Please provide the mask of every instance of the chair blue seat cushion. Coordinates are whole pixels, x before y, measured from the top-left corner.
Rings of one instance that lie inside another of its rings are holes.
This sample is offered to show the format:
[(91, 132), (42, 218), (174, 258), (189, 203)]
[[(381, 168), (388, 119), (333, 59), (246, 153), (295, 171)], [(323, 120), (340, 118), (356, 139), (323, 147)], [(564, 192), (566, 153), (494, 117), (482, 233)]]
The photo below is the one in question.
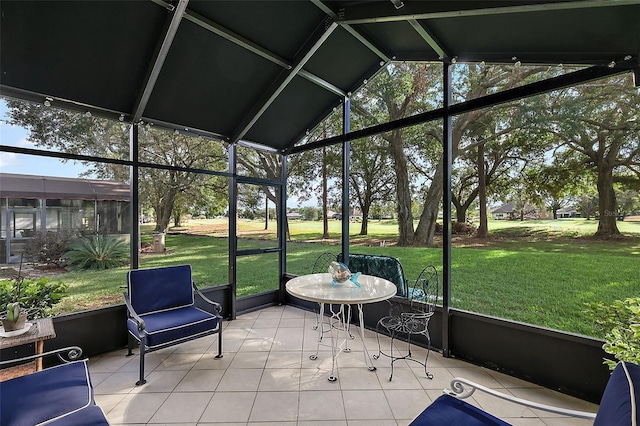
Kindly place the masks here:
[[(147, 335), (146, 347), (152, 348), (163, 345), (189, 337), (189, 338), (209, 332), (217, 327), (218, 323), (218, 319), (215, 315), (193, 306), (187, 306), (140, 315), (145, 323), (145, 331)], [(127, 323), (129, 331), (138, 336), (137, 325), (133, 319), (129, 319)]]
[(16, 426), (32, 426), (51, 419), (94, 405), (92, 389), (86, 361), (77, 361), (43, 370), (39, 372), (0, 382), (0, 424)]
[(636, 423), (640, 425), (640, 386), (637, 390), (634, 385), (640, 383), (640, 366), (630, 363), (624, 363), (620, 362), (614, 370), (608, 382), (602, 397), (596, 418), (594, 422), (594, 426), (606, 426), (610, 425), (623, 426), (632, 425), (632, 413), (635, 412), (636, 418)]
[(410, 426), (481, 426), (486, 425), (509, 426), (509, 424), (499, 419), (464, 401), (445, 394), (438, 398), (410, 423)]

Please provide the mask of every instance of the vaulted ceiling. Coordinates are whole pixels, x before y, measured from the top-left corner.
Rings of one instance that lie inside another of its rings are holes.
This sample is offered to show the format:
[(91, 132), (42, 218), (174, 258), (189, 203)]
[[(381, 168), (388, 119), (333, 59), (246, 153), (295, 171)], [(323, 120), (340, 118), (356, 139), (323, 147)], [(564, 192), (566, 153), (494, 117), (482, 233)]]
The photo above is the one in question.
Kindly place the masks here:
[(281, 1), (127, 0), (59, 1), (1, 0), (0, 5), (0, 94), (136, 123), (141, 121), (172, 129), (216, 137), (232, 143), (240, 141), (255, 142), (282, 152), (289, 149), (366, 80), (392, 60), (445, 61), (484, 61), (488, 63), (584, 64), (604, 66), (618, 64), (637, 68), (640, 54), (640, 0), (540, 1), (536, 0), (472, 1), (333, 1), (315, 0)]

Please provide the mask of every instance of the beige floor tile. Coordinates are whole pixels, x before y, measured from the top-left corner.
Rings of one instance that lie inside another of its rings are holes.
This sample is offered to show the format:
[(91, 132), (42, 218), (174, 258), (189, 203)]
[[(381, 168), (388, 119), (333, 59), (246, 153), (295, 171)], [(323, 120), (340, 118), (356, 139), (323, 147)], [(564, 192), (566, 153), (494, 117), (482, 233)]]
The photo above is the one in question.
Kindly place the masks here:
[(107, 394), (103, 395), (95, 394), (94, 397), (96, 404), (100, 406), (105, 413), (107, 414), (125, 398), (127, 394)]
[(454, 376), (449, 371), (449, 370), (443, 367), (429, 368), (429, 370), (433, 375), (432, 379), (427, 378), (424, 374), (424, 371), (421, 366), (419, 369), (415, 368), (411, 368), (415, 376), (423, 388), (424, 389), (433, 389), (441, 391), (450, 388), (450, 383)]
[(268, 339), (273, 340), (275, 337), (277, 330), (278, 332), (278, 327), (266, 327), (264, 328), (254, 328), (250, 330), (248, 336), (244, 339)]
[(201, 423), (213, 422), (220, 423), (233, 423), (235, 422), (245, 424), (249, 420), (249, 416), (253, 407), (257, 392), (226, 392), (216, 391), (213, 396), (202, 415), (200, 419)]
[(99, 384), (94, 387), (94, 394), (107, 394), (130, 393), (135, 386), (135, 383), (138, 379), (138, 374), (133, 372), (129, 372), (127, 373), (113, 373), (108, 377), (101, 381)]
[(238, 352), (256, 352), (258, 351), (267, 352), (271, 351), (273, 344), (273, 338), (249, 338), (244, 340), (242, 344), (238, 350)]
[(298, 411), (298, 404), (299, 392), (285, 392), (273, 391), (271, 392), (258, 392), (254, 404), (249, 420), (250, 421), (278, 422), (297, 421)]
[(383, 390), (349, 390), (343, 392), (343, 396), (346, 415), (348, 420), (381, 420), (394, 419), (394, 417)]
[(154, 370), (190, 370), (202, 356), (202, 353), (176, 353), (174, 352), (163, 360)]
[(255, 330), (263, 328), (273, 329), (278, 327), (280, 323), (280, 317), (259, 317), (261, 318), (257, 319), (252, 329), (253, 330)]
[(330, 382), (328, 378), (330, 370), (309, 368), (309, 369), (300, 369), (300, 387), (301, 391), (324, 390), (340, 390), (340, 384), (337, 382)]
[(304, 322), (303, 318), (283, 318), (280, 320), (279, 327), (282, 328), (303, 328), (304, 326)]
[(202, 354), (208, 350), (213, 344), (217, 342), (217, 335), (210, 335), (212, 336), (207, 336), (177, 345), (176, 349), (174, 353), (191, 353)]
[(176, 387), (175, 392), (204, 392), (209, 391), (213, 392), (217, 387), (224, 374), (224, 370), (198, 370), (194, 369), (189, 371)]
[(112, 373), (119, 370), (129, 363), (132, 363), (134, 366), (138, 364), (138, 357), (126, 357), (126, 351), (118, 351), (116, 352), (101, 356), (91, 358), (88, 363), (91, 372), (100, 373)]
[(266, 363), (269, 353), (264, 351), (262, 352), (239, 352), (235, 354), (234, 358), (229, 367), (229, 369), (237, 369), (241, 368), (244, 369), (248, 368), (263, 369), (265, 368)]
[(258, 390), (261, 391), (299, 391), (300, 387), (300, 369), (265, 369), (262, 375)]
[(170, 395), (170, 393), (150, 393), (148, 394), (138, 394), (125, 396), (122, 401), (107, 413), (107, 420), (112, 424), (125, 424), (148, 423), (165, 401)]
[(424, 390), (403, 390), (392, 389), (384, 391), (388, 402), (396, 419), (412, 419), (422, 412), (431, 402), (431, 399), (429, 398)]
[(304, 391), (300, 392), (299, 412), (298, 417), (299, 421), (328, 421), (339, 420), (346, 421), (342, 392), (338, 390), (331, 390), (323, 391), (317, 390), (315, 391)]
[[(223, 358), (216, 360), (217, 336), (209, 336), (149, 354), (145, 358), (147, 385), (134, 386), (138, 378), (139, 356), (126, 357), (127, 349), (91, 358), (89, 365), (94, 385), (96, 402), (103, 407), (112, 425), (158, 425), (275, 426), (405, 426), (447, 388), (455, 375), (519, 397), (570, 409), (596, 412), (597, 405), (570, 397), (503, 374), (430, 352), (427, 365), (434, 378), (427, 380), (423, 366), (402, 359), (395, 363), (393, 380), (389, 381), (390, 359), (385, 356), (372, 361), (378, 370), (371, 372), (367, 367), (358, 326), (350, 326), (354, 338), (346, 342), (352, 351), (340, 353), (337, 359), (339, 381), (328, 381), (333, 361), (328, 331), (318, 347), (318, 332), (312, 329), (315, 313), (287, 306), (280, 306), (239, 316), (237, 320), (224, 322)], [(592, 423), (587, 420), (569, 418), (519, 406), (477, 392), (466, 401), (490, 412), (515, 426), (585, 426)], [(377, 354), (378, 345), (375, 333), (366, 329), (364, 343), (371, 355)], [(424, 348), (412, 347), (412, 356), (422, 360), (427, 352)], [(385, 351), (391, 346), (390, 337), (379, 336)], [(395, 353), (407, 344), (396, 339), (394, 343)], [(315, 353), (318, 359), (309, 359)]]
[(213, 396), (213, 392), (174, 392), (167, 398), (151, 419), (149, 423), (180, 423), (197, 422), (201, 416)]
[(243, 317), (239, 317), (238, 319), (232, 321), (228, 321), (224, 323), (223, 328), (223, 336), (226, 334), (227, 330), (235, 329), (239, 329), (250, 330), (254, 325), (256, 319), (251, 319)]
[[(141, 386), (133, 386), (131, 393), (142, 393), (165, 392), (172, 392), (178, 384), (188, 372), (187, 370), (168, 370), (160, 371), (156, 370), (146, 375), (146, 379), (147, 383)], [(135, 381), (131, 381), (130, 384), (134, 385)]]
[(391, 368), (381, 368), (376, 371), (379, 381), (383, 389), (423, 389), (420, 382), (411, 368), (395, 368), (394, 366), (392, 380), (389, 380), (391, 372)]
[(230, 352), (223, 353), (223, 358), (215, 358), (216, 354), (212, 353), (208, 353), (203, 355), (196, 363), (192, 369), (220, 369), (224, 370), (228, 368), (235, 356), (236, 353)]
[(280, 352), (273, 352), (269, 354), (265, 368), (269, 369), (274, 368), (301, 368), (301, 364), (302, 354), (300, 351), (292, 351), (290, 352), (284, 351)]
[(375, 371), (370, 371), (365, 367), (361, 367), (359, 368), (339, 368), (338, 379), (342, 390), (354, 390), (377, 389), (382, 389), (380, 382)]
[(217, 390), (225, 392), (232, 391), (257, 391), (263, 371), (260, 369), (227, 369), (218, 386)]

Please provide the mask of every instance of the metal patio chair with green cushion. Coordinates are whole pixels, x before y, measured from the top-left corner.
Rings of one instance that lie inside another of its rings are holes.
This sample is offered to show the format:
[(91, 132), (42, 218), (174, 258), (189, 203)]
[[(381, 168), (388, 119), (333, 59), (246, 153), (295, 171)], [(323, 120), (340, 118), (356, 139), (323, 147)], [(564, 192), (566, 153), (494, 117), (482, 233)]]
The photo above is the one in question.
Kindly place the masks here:
[[(144, 358), (146, 353), (216, 333), (218, 337), (218, 353), (216, 358), (222, 358), (222, 308), (220, 304), (206, 298), (194, 285), (190, 264), (166, 267), (132, 270), (127, 273), (128, 291), (124, 296), (128, 314), (127, 327), (130, 335), (140, 343), (140, 357), (139, 380), (136, 385), (144, 385)], [(195, 305), (198, 298), (202, 306), (207, 305), (210, 312)], [(130, 338), (128, 355), (132, 355), (132, 342)]]
[[(434, 266), (430, 265), (423, 269), (409, 290), (410, 297), (408, 303), (397, 302), (392, 305), (389, 315), (381, 318), (376, 325), (376, 333), (379, 349), (379, 353), (373, 357), (378, 360), (382, 355), (390, 358), (391, 370), (389, 380), (392, 381), (394, 363), (399, 360), (409, 360), (422, 365), (428, 378), (432, 380), (433, 376), (427, 369), (427, 363), (431, 346), (430, 336), (428, 327), (430, 320), (435, 312), (436, 305), (440, 297), (438, 273)], [(427, 342), (427, 350), (424, 362), (412, 356), (412, 340), (416, 336), (423, 336)], [(408, 346), (405, 354), (394, 354), (394, 339), (399, 335), (406, 337)], [(383, 328), (391, 338), (389, 353), (383, 351), (380, 342), (380, 332)]]
[(463, 400), (473, 394), (476, 390), (510, 402), (525, 406), (571, 417), (588, 419), (593, 421), (594, 426), (636, 426), (640, 424), (640, 366), (627, 362), (620, 362), (614, 370), (605, 388), (597, 413), (593, 413), (559, 408), (522, 399), (483, 386), (462, 378), (454, 378), (451, 382), (451, 390), (445, 390), (445, 394), (439, 397), (412, 421), (410, 426), (510, 426), (508, 423)]
[[(396, 296), (403, 297), (407, 297), (409, 293), (408, 285), (402, 265), (397, 258), (389, 256), (365, 254), (359, 254), (353, 253), (349, 255), (348, 267), (351, 272), (361, 272), (362, 274), (375, 276), (386, 279), (394, 283), (397, 288)], [(338, 254), (338, 261), (344, 263), (342, 254)]]

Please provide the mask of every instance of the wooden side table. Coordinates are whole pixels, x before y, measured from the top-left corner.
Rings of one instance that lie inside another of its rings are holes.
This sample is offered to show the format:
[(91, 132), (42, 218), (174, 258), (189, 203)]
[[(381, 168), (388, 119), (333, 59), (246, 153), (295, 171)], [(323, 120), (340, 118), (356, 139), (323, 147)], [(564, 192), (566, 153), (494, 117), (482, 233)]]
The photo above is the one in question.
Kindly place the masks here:
[[(27, 321), (33, 324), (28, 332), (18, 336), (10, 337), (0, 337), (0, 350), (32, 343), (35, 343), (35, 354), (42, 354), (44, 347), (44, 341), (56, 337), (55, 331), (52, 318), (43, 318), (41, 319)], [(20, 374), (19, 368), (23, 366), (19, 365), (1, 371), (0, 379), (5, 379), (28, 373), (22, 367), (22, 374)], [(35, 362), (35, 370), (38, 371), (42, 370), (42, 358), (38, 358)], [(10, 372), (13, 368), (17, 374), (12, 375)]]

